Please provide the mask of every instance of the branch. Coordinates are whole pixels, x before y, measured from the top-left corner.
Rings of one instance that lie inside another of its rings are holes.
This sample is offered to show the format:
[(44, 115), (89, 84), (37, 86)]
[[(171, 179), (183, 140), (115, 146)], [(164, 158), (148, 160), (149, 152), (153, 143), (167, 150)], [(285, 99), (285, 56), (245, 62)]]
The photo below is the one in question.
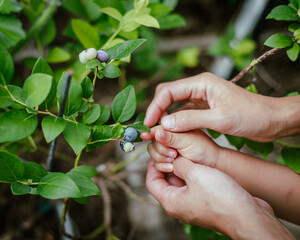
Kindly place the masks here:
[(279, 48), (272, 48), (272, 49), (266, 52), (262, 55), (256, 59), (253, 60), (250, 64), (250, 65), (245, 68), (237, 75), (232, 79), (230, 80), (232, 83), (236, 83), (237, 82), (247, 73), (251, 70), (253, 69), (253, 67), (259, 63), (263, 62), (266, 58), (272, 55), (281, 49)]

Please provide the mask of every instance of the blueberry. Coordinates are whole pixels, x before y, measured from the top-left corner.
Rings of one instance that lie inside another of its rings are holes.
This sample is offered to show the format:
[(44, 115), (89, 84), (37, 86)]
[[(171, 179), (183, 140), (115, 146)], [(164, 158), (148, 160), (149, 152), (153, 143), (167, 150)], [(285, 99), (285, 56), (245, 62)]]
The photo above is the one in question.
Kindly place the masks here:
[(123, 142), (120, 142), (120, 145), (121, 149), (125, 152), (129, 152), (133, 151), (135, 146), (134, 146), (132, 142), (128, 141), (125, 140), (123, 144)]
[(125, 140), (133, 142), (131, 141), (134, 141), (137, 137), (138, 133), (136, 129), (132, 127), (128, 127), (125, 131), (124, 133), (125, 139)]
[(86, 59), (88, 60), (92, 60), (96, 58), (97, 57), (97, 53), (96, 49), (92, 48), (88, 48), (90, 49), (85, 50), (86, 54)]
[(97, 52), (97, 56), (96, 58), (101, 62), (106, 62), (109, 58), (109, 57), (106, 51), (105, 51), (101, 49), (102, 50), (98, 50)]

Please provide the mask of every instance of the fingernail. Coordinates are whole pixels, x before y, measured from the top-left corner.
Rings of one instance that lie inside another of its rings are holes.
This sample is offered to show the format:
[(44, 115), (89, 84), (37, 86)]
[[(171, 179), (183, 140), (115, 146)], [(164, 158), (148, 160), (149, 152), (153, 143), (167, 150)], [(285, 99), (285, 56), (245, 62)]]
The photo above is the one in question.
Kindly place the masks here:
[(171, 163), (175, 160), (174, 159), (169, 157), (167, 159), (166, 157), (166, 162)]
[(172, 172), (173, 170), (173, 164), (164, 164), (164, 166), (163, 167), (166, 172)]
[(176, 153), (172, 151), (170, 152), (169, 152), (168, 156), (173, 159), (176, 157)]
[(165, 128), (170, 129), (175, 128), (175, 121), (174, 116), (170, 115), (166, 116), (161, 119), (161, 123)]

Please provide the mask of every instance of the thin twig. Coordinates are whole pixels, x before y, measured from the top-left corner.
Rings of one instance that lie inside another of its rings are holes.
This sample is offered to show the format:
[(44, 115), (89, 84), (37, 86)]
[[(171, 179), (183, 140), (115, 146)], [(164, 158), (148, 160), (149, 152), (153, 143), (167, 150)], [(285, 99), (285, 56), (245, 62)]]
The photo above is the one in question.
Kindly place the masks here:
[(277, 52), (281, 48), (272, 48), (272, 49), (266, 52), (262, 55), (256, 59), (253, 60), (250, 64), (250, 65), (245, 68), (237, 75), (232, 79), (230, 80), (232, 83), (236, 83), (237, 82), (247, 73), (251, 70), (253, 69), (253, 67), (259, 63), (263, 62), (266, 58), (272, 55)]
[(104, 212), (104, 223), (106, 227), (106, 237), (108, 238), (112, 235), (111, 222), (111, 198), (109, 193), (104, 179), (103, 178), (99, 178), (98, 180), (98, 184), (103, 198)]

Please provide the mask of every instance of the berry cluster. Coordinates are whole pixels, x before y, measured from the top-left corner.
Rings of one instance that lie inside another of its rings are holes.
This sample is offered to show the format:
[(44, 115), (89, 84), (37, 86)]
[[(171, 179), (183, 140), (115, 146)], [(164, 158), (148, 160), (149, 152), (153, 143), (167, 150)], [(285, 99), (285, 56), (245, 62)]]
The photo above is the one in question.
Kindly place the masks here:
[(131, 127), (127, 127), (129, 128), (125, 129), (124, 135), (124, 139), (120, 144), (121, 149), (125, 152), (129, 152), (133, 151), (135, 146), (134, 147), (133, 141), (136, 139), (138, 134), (137, 130)]
[(108, 56), (107, 52), (102, 49), (97, 51), (97, 50), (93, 48), (88, 48), (90, 49), (83, 50), (79, 55), (79, 59), (82, 64), (86, 64), (89, 61), (94, 59), (98, 59), (101, 62), (106, 62), (109, 58), (109, 54)]

